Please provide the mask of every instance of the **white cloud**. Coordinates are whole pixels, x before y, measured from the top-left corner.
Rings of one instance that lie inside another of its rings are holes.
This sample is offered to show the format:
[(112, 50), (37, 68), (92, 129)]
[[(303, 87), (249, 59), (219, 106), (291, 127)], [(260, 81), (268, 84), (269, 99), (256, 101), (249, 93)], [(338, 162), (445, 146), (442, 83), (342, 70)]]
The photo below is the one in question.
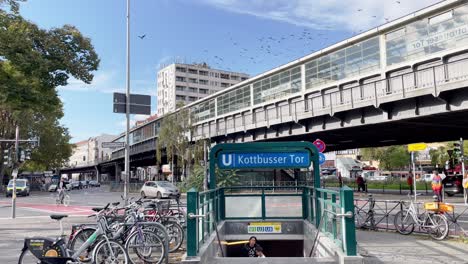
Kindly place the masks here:
[(351, 31), (359, 31), (369, 29), (384, 23), (388, 19), (392, 20), (425, 7), (440, 1), (438, 0), (399, 0), (400, 4), (395, 0), (313, 0), (291, 0), (287, 1), (281, 0), (256, 0), (250, 1), (248, 5), (242, 0), (202, 0), (204, 3), (232, 12), (250, 15), (266, 19), (274, 20), (317, 29), (343, 29)]

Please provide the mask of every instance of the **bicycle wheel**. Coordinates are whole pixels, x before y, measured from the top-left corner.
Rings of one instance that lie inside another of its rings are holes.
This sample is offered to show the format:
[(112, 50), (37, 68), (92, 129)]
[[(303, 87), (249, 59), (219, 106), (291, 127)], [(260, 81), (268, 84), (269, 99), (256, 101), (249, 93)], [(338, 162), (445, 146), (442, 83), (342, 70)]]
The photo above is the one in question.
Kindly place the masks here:
[(177, 221), (171, 220), (168, 221), (163, 224), (166, 228), (169, 238), (169, 253), (173, 253), (174, 252), (180, 248), (184, 240), (184, 230), (180, 224)]
[(19, 258), (18, 264), (39, 264), (42, 262), (37, 258), (35, 257), (29, 249), (29, 247), (21, 252), (21, 254)]
[(71, 199), (71, 198), (68, 194), (64, 196), (63, 201), (64, 206), (69, 206)]
[(129, 235), (127, 239), (125, 244), (125, 248), (128, 254), (129, 259), (131, 263), (142, 263), (140, 262), (151, 264), (157, 264), (161, 263), (164, 259), (165, 251), (163, 243), (160, 237), (154, 233), (153, 233), (148, 230), (139, 230)]
[(129, 264), (129, 259), (126, 250), (121, 244), (116, 241), (110, 240), (101, 240), (96, 246), (93, 256), (93, 263), (106, 264)]
[(426, 229), (429, 233), (432, 238), (436, 240), (442, 240), (446, 238), (448, 236), (449, 230), (448, 222), (445, 216), (438, 214), (430, 214), (427, 219), (426, 222)]
[[(77, 232), (69, 242), (69, 247), (68, 247), (71, 251), (76, 252), (87, 240), (95, 231), (95, 229), (91, 228), (85, 228), (78, 231)], [(82, 252), (79, 257), (82, 259), (87, 259), (91, 256), (91, 252), (95, 245), (91, 245), (88, 249)]]
[(409, 212), (409, 211), (405, 210), (407, 211), (399, 211), (395, 216), (394, 220), (394, 224), (396, 229), (400, 234), (407, 235), (411, 234), (414, 230), (415, 226), (415, 224), (412, 217)]

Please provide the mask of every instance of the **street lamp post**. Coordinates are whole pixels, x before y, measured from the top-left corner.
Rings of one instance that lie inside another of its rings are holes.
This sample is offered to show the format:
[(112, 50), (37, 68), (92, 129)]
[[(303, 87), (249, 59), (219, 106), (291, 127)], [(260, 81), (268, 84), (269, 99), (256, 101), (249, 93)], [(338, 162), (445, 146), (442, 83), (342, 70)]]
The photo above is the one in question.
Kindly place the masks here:
[(124, 200), (126, 204), (128, 193), (128, 186), (130, 165), (129, 156), (129, 141), (130, 119), (130, 0), (127, 0), (126, 28), (126, 87), (126, 122), (125, 145), (125, 152), (124, 169), (125, 173), (124, 178)]

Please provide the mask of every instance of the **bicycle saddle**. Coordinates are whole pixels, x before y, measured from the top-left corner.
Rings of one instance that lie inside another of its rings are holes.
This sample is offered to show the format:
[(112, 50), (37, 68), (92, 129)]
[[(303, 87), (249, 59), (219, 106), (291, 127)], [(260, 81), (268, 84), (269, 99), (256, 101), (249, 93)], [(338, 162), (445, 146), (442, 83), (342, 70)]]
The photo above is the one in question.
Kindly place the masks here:
[(114, 206), (116, 206), (120, 204), (120, 202), (115, 202), (111, 204)]
[(105, 208), (102, 207), (95, 207), (91, 209), (95, 212), (99, 212)]
[(64, 218), (68, 217), (68, 215), (60, 214), (52, 214), (54, 215), (50, 215), (50, 218), (54, 220), (60, 220)]

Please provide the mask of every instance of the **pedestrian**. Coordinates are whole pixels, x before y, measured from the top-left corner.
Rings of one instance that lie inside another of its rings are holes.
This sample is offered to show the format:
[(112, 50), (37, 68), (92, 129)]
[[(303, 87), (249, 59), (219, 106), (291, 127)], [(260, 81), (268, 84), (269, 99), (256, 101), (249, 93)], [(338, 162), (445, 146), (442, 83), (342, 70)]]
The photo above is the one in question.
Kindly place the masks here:
[(249, 239), (249, 242), (244, 245), (244, 250), (247, 257), (256, 257), (256, 248), (260, 247), (259, 243), (258, 245), (257, 243), (257, 239), (255, 236), (251, 236)]
[(339, 186), (341, 189), (343, 185), (343, 181), (342, 176), (340, 171), (338, 171), (337, 174)]
[(410, 171), (407, 178), (407, 183), (409, 187), (410, 191), (410, 194), (413, 195), (413, 179), (411, 171)]
[(442, 202), (442, 179), (438, 172), (439, 171), (433, 171), (433, 176), (431, 185), (434, 193), (437, 197), (438, 202)]
[(257, 246), (256, 249), (256, 254), (258, 258), (266, 258), (266, 257), (263, 252), (263, 248), (261, 246)]
[(468, 172), (466, 173), (465, 173), (462, 183), (462, 185), (464, 189), (464, 195), (465, 203), (468, 203)]
[(356, 182), (358, 186), (358, 192), (362, 191), (361, 190), (361, 188), (363, 192), (366, 192), (365, 183), (365, 181), (361, 174), (359, 174), (356, 180)]

